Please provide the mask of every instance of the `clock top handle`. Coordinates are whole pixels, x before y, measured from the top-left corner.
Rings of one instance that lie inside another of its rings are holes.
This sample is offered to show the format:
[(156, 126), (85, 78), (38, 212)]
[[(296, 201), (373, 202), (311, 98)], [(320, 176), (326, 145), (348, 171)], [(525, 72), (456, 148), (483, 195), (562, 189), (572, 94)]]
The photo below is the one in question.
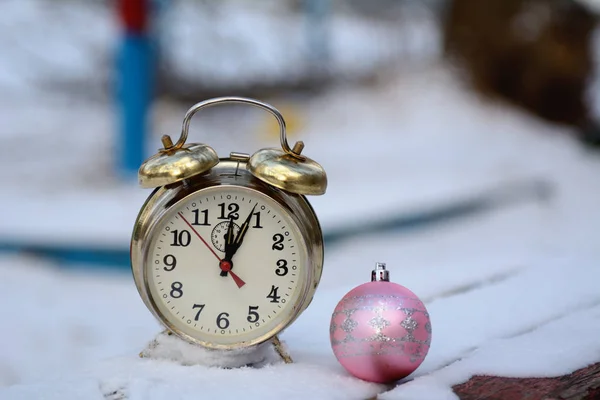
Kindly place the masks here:
[(185, 143), (187, 139), (191, 120), (195, 113), (202, 109), (218, 105), (230, 103), (244, 104), (254, 106), (266, 111), (273, 115), (279, 124), (280, 140), (282, 150), (287, 154), (298, 160), (303, 160), (306, 158), (300, 154), (304, 147), (304, 143), (301, 141), (296, 142), (293, 148), (289, 146), (286, 133), (286, 123), (281, 113), (275, 108), (269, 104), (255, 99), (242, 97), (227, 96), (214, 98), (197, 103), (190, 108), (185, 115), (183, 120), (182, 129), (180, 137), (173, 147), (175, 149), (181, 148)]

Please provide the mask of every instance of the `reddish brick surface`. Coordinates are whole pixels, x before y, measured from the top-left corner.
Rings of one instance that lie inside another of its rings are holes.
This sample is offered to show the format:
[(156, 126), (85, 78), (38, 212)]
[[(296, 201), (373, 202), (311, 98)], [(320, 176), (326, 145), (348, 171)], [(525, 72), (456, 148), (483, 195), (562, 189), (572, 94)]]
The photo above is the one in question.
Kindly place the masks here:
[(493, 376), (475, 376), (465, 383), (458, 385), (453, 388), (456, 394), (463, 400), (570, 400), (600, 400), (600, 362), (582, 369), (578, 370), (571, 374), (553, 378), (509, 378)]

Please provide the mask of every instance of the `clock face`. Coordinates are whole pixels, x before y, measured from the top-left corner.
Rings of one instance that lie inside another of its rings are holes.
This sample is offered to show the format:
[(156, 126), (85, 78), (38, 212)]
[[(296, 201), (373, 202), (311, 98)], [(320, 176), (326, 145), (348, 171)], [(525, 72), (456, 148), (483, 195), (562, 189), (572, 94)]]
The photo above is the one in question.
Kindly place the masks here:
[(305, 285), (308, 279), (306, 246), (297, 226), (286, 210), (271, 198), (255, 190), (237, 186), (215, 186), (198, 191), (175, 204), (161, 219), (154, 229), (146, 260), (146, 279), (152, 300), (166, 322), (192, 338), (215, 347), (257, 342), (275, 334), (293, 318), (301, 304)]

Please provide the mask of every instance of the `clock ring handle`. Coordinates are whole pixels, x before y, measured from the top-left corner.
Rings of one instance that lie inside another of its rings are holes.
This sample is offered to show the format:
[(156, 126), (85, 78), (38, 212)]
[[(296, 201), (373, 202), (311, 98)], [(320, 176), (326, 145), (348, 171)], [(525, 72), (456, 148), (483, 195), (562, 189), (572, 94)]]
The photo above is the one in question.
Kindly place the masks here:
[(179, 139), (174, 146), (175, 149), (181, 148), (187, 140), (189, 128), (191, 120), (195, 113), (202, 109), (222, 104), (231, 103), (246, 104), (260, 108), (272, 114), (278, 122), (279, 126), (281, 147), (285, 153), (297, 159), (302, 160), (306, 159), (300, 154), (304, 147), (303, 141), (297, 141), (292, 149), (287, 142), (286, 129), (286, 123), (281, 113), (274, 107), (267, 103), (255, 99), (242, 97), (227, 96), (214, 98), (200, 102), (192, 106), (187, 112), (183, 120), (181, 135)]

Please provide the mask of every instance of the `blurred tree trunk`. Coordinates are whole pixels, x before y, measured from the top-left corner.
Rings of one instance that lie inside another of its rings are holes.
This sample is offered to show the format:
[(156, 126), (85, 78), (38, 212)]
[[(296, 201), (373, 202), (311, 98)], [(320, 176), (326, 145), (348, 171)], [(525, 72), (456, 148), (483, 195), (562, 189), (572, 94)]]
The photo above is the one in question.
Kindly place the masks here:
[(585, 91), (593, 68), (590, 46), (592, 32), (596, 24), (596, 16), (575, 1), (558, 0), (453, 0), (449, 4), (444, 30), (444, 46), (446, 55), (464, 67), (476, 90), (489, 96), (507, 100), (549, 121), (581, 126), (590, 118), (585, 98)]

